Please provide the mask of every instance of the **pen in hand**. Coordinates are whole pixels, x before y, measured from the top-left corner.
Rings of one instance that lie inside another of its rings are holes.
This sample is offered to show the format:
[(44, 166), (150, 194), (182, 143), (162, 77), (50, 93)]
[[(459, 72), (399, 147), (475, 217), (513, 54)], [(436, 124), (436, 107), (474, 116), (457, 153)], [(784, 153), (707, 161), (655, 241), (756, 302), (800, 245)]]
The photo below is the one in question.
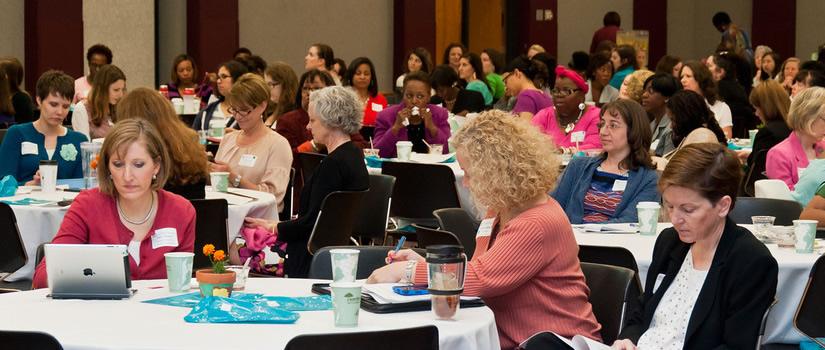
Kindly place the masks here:
[[(406, 240), (406, 236), (402, 236), (399, 240), (396, 246), (393, 251), (393, 256), (398, 253), (401, 248), (402, 247)], [(392, 258), (389, 258), (388, 256), (387, 261), (388, 264), (393, 262)]]

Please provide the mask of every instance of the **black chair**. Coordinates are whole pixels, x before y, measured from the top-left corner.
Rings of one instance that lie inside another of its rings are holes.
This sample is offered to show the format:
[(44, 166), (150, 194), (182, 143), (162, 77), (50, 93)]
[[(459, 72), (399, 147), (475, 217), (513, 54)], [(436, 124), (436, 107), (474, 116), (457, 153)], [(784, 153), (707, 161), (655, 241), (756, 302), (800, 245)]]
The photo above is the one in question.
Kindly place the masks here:
[(18, 228), (15, 215), (12, 209), (8, 204), (0, 203), (0, 243), (0, 274), (0, 281), (24, 266), (28, 260), (28, 255)]
[(199, 253), (204, 245), (209, 244), (213, 244), (216, 250), (223, 250), (228, 252), (227, 232), (228, 230), (228, 202), (224, 199), (197, 199), (191, 201), (196, 211), (196, 231), (194, 247), (195, 254), (193, 264), (193, 270), (210, 267), (211, 263), (208, 257)]
[(325, 154), (315, 153), (301, 152), (297, 153), (298, 161), (301, 167), (301, 171), (303, 182), (305, 185), (308, 180), (315, 170), (326, 156)]
[(365, 140), (369, 141), (370, 139), (374, 137), (375, 126), (362, 126), (362, 127), (359, 131), (359, 132), (364, 139)]
[[(376, 269), (386, 265), (385, 259), (389, 251), (394, 249), (394, 247), (388, 246), (330, 246), (319, 249), (313, 256), (310, 267), (308, 278), (313, 279), (332, 279), (331, 259), (329, 251), (333, 249), (354, 249), (359, 251), (356, 279), (366, 279)], [(427, 251), (420, 249), (414, 249), (419, 255), (425, 256)]]
[(353, 232), (353, 236), (360, 238), (361, 243), (370, 242), (374, 244), (385, 244), (386, 240), (386, 230), (389, 218), (389, 211), (395, 180), (394, 176), (375, 174), (369, 175), (370, 187), (362, 201), (362, 209), (358, 212)]
[(631, 252), (625, 248), (621, 247), (601, 246), (579, 245), (579, 252), (578, 257), (581, 262), (593, 263), (607, 265), (623, 267), (634, 271), (636, 282), (641, 288), (641, 283), (638, 274), (638, 266), (635, 258)]
[(303, 350), (307, 349), (322, 350), (338, 350), (343, 348), (362, 349), (366, 350), (391, 348), (395, 350), (435, 350), (439, 349), (438, 327), (430, 325), (421, 327), (381, 331), (346, 333), (318, 334), (300, 335), (290, 340), (284, 350)]
[(287, 221), (292, 219), (293, 211), (292, 209), (294, 197), (294, 186), (296, 171), (293, 167), (290, 170), (289, 180), (286, 189), (285, 195), (283, 201), (284, 205), (282, 210), (279, 214), (279, 221)]
[(821, 347), (825, 348), (825, 343), (821, 340), (825, 335), (825, 299), (822, 298), (825, 296), (825, 256), (820, 256), (814, 264), (810, 273), (808, 282), (794, 317), (794, 327), (807, 337), (813, 340)]
[(464, 247), (468, 260), (471, 259), (475, 249), (475, 240), (480, 222), (474, 218), (465, 210), (461, 208), (446, 208), (435, 210), (433, 213), (437, 220), (440, 229), (453, 233), (459, 240)]
[(426, 164), (406, 162), (393, 162), (387, 161), (382, 164), (382, 173), (396, 177), (396, 183), (393, 193), (393, 199), (390, 212), (390, 216), (408, 219), (414, 222), (428, 226), (435, 227), (437, 223), (433, 216), (433, 210), (445, 208), (458, 208), (460, 204), (455, 182), (456, 180), (452, 169), (446, 165), (436, 164)]
[(368, 191), (337, 191), (329, 194), (324, 199), (319, 213), (307, 244), (307, 248), (310, 254), (314, 254), (319, 249), (328, 246), (336, 246), (347, 245), (351, 240), (356, 215), (359, 211), (361, 206), (361, 201)]
[(795, 201), (765, 198), (737, 197), (734, 209), (729, 214), (730, 218), (737, 224), (752, 224), (751, 216), (774, 216), (775, 220), (774, 224), (785, 226), (793, 225), (793, 220), (798, 220), (803, 209), (801, 205)]
[[(412, 224), (416, 231), (418, 247), (425, 249), (432, 245), (462, 245), (462, 242), (453, 233), (441, 230), (421, 226), (417, 224)], [(465, 248), (465, 254), (466, 252), (466, 246)]]
[(2, 348), (7, 349), (34, 350), (61, 350), (63, 349), (60, 343), (52, 336), (46, 333), (40, 332), (10, 331), (0, 331), (0, 343)]
[(581, 267), (588, 287), (590, 291), (590, 302), (592, 306), (594, 315), (602, 327), (601, 334), (604, 344), (612, 344), (618, 336), (624, 325), (624, 321), (628, 303), (631, 299), (631, 293), (635, 273), (629, 269), (622, 267), (582, 262)]
[(742, 192), (748, 196), (753, 197), (755, 193), (754, 185), (757, 180), (767, 179), (765, 172), (766, 160), (768, 149), (762, 149), (752, 156), (753, 162), (749, 166), (748, 172), (744, 178)]

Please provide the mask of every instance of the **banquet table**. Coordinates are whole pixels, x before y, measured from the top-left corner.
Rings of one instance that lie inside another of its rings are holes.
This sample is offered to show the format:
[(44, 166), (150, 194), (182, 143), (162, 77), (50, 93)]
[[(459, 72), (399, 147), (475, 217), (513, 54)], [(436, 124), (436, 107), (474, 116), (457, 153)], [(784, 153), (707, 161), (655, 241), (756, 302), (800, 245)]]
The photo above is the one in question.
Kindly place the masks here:
[[(779, 269), (776, 295), (777, 303), (770, 312), (766, 326), (765, 335), (763, 339), (763, 343), (798, 343), (805, 338), (793, 326), (793, 317), (805, 288), (811, 268), (821, 253), (806, 254), (796, 253), (793, 248), (781, 248), (774, 244), (766, 244), (771, 253), (777, 261)], [(577, 241), (580, 245), (624, 247), (633, 253), (639, 268), (640, 279), (644, 285), (651, 261), (654, 247), (657, 236), (644, 236), (637, 234), (615, 233), (596, 233), (584, 232), (580, 229), (574, 229)], [(657, 227), (659, 232), (673, 225), (669, 223), (659, 223)], [(739, 225), (747, 228), (753, 232), (753, 225)]]
[[(70, 206), (60, 207), (54, 202), (73, 199), (80, 193), (60, 190), (51, 194), (40, 192), (39, 187), (21, 187), (15, 196), (0, 198), (5, 201), (15, 201), (29, 198), (49, 202), (26, 205), (11, 205), (15, 215), (22, 239), (28, 255), (28, 261), (24, 266), (6, 278), (7, 282), (33, 278), (36, 250), (40, 244), (50, 242), (56, 234), (67, 211)], [(272, 194), (258, 191), (233, 188), (229, 191), (256, 198), (254, 200), (240, 196), (212, 191), (207, 186), (206, 199), (225, 198), (229, 203), (227, 240), (235, 239), (243, 223), (244, 217), (249, 216), (270, 219), (277, 219), (276, 198)]]
[[(384, 314), (374, 314), (361, 309), (357, 328), (334, 328), (332, 310), (300, 312), (300, 317), (295, 324), (203, 324), (186, 323), (183, 317), (189, 313), (189, 308), (143, 303), (141, 301), (169, 296), (166, 280), (146, 280), (132, 282), (137, 292), (130, 300), (103, 301), (75, 300), (53, 300), (47, 297), (48, 289), (0, 294), (0, 314), (16, 316), (0, 318), (0, 329), (6, 330), (46, 332), (55, 337), (66, 350), (93, 349), (205, 349), (214, 348), (239, 349), (282, 349), (293, 337), (304, 334), (376, 331), (434, 325), (438, 328), (440, 349), (500, 349), (494, 315), (488, 307), (460, 309), (453, 321), (436, 320), (431, 311)], [(252, 278), (247, 281), (246, 292), (283, 296), (311, 296), (311, 284), (321, 280), (269, 278)], [(342, 349), (354, 346), (351, 344), (342, 344)]]

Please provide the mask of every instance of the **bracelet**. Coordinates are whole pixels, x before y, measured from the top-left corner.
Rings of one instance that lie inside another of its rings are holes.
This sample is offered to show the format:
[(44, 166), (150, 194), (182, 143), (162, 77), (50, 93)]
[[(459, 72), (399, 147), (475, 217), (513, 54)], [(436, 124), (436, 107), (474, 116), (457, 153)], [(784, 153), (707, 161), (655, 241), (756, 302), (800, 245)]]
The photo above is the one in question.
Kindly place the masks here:
[(406, 262), (405, 271), (404, 277), (401, 282), (409, 284), (413, 284), (413, 274), (415, 270), (416, 264), (417, 266), (417, 261), (411, 260)]
[(241, 182), (242, 176), (237, 174), (233, 181), (233, 186), (237, 188), (238, 187), (239, 187)]

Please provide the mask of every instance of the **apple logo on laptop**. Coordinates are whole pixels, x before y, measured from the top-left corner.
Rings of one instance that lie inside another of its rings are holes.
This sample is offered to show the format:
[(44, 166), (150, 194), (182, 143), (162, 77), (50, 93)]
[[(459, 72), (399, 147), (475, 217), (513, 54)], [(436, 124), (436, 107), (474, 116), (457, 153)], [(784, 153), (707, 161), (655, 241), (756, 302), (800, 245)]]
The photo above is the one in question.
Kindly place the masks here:
[(83, 271), (83, 275), (86, 276), (92, 276), (96, 273), (90, 268), (85, 268)]

